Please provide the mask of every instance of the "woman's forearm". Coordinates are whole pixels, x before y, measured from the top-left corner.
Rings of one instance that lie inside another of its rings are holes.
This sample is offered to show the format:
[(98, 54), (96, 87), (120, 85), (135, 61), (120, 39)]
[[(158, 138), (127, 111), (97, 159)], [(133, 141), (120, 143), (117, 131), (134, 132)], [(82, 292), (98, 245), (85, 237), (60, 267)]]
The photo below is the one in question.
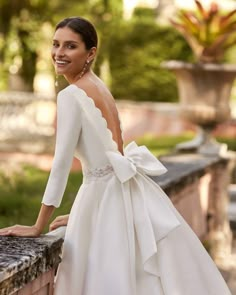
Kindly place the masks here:
[(0, 236), (13, 236), (32, 237), (38, 237), (42, 232), (49, 220), (55, 208), (54, 206), (47, 206), (43, 204), (41, 207), (36, 223), (32, 226), (16, 225), (1, 229), (0, 230)]
[(55, 209), (55, 207), (53, 206), (48, 206), (44, 204), (42, 204), (40, 211), (38, 215), (37, 222), (36, 220), (35, 226), (38, 230), (41, 233), (49, 221), (49, 220), (53, 213)]

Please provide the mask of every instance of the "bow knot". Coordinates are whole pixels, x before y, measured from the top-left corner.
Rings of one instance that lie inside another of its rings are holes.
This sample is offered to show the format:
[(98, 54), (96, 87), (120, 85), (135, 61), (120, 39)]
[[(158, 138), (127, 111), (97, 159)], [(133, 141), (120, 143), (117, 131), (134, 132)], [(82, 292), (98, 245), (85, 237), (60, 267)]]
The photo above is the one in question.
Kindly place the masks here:
[[(108, 151), (107, 156), (113, 169), (115, 174), (122, 184), (124, 205), (126, 218), (130, 249), (130, 257), (132, 257), (135, 252), (134, 236), (136, 235), (141, 255), (143, 266), (145, 271), (154, 275), (159, 276), (160, 274), (157, 258), (155, 255), (157, 252), (157, 243), (168, 235), (173, 230), (180, 225), (178, 220), (170, 206), (163, 191), (157, 186), (149, 185), (147, 177), (140, 179), (140, 180), (143, 185), (137, 185), (137, 182), (130, 183), (126, 182), (137, 174), (137, 173), (151, 175), (151, 176), (160, 175), (166, 172), (167, 170), (145, 146), (137, 146), (136, 142), (132, 142), (124, 149), (124, 155), (113, 151)], [(135, 266), (135, 261), (131, 264)], [(136, 194), (134, 198), (133, 192)]]
[(123, 183), (127, 181), (136, 175), (136, 173), (146, 174), (151, 176), (155, 176), (159, 175), (164, 174), (167, 170), (159, 160), (144, 146), (138, 146), (135, 142), (131, 142), (124, 150), (124, 155), (116, 152), (111, 151), (107, 151), (106, 153), (110, 163), (111, 164), (118, 179)]

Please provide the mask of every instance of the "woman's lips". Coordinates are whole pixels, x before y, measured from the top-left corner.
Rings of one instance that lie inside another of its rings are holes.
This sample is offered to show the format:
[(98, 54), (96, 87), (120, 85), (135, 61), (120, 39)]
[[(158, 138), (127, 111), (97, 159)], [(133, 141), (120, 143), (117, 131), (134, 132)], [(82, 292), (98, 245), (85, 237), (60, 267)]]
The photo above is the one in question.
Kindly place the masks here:
[(65, 66), (69, 64), (69, 61), (61, 60), (55, 60), (55, 64), (56, 66), (61, 67)]

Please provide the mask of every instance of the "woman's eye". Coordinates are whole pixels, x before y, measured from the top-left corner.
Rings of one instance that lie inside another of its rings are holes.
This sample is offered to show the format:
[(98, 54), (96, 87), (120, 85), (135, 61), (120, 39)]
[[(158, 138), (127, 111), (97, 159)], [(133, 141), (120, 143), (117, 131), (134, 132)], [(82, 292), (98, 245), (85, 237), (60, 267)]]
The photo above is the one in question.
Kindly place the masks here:
[(72, 49), (76, 48), (76, 46), (72, 44), (68, 44), (67, 47), (68, 49)]
[(57, 43), (53, 43), (52, 46), (53, 47), (58, 47), (59, 45)]

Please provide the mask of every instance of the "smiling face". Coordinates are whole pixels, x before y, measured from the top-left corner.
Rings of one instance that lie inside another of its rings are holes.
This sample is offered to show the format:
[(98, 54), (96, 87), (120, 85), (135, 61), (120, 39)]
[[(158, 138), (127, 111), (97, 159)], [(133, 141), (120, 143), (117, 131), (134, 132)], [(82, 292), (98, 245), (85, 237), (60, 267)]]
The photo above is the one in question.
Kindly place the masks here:
[(54, 64), (55, 70), (58, 75), (64, 75), (68, 82), (72, 83), (78, 80), (81, 73), (86, 63), (87, 62), (91, 62), (94, 58), (96, 52), (96, 48), (94, 47), (88, 50), (85, 45), (83, 41), (81, 36), (73, 31), (69, 27), (64, 27), (56, 30), (53, 39), (53, 43), (51, 53), (52, 59)]

